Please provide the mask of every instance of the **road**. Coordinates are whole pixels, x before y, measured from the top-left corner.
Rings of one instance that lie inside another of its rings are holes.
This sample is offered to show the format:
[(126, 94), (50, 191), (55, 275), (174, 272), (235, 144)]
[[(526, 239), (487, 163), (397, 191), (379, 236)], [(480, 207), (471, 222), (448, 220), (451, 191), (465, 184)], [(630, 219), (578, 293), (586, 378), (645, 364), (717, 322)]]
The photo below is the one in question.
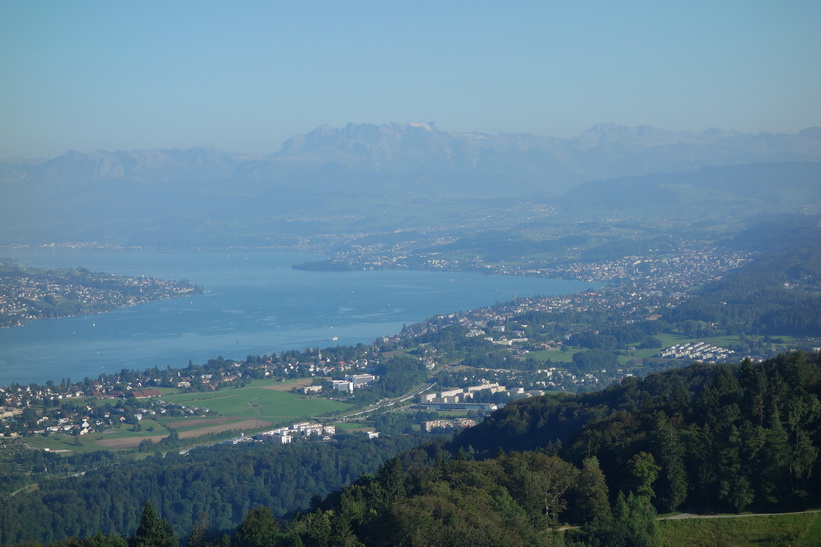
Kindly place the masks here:
[[(436, 385), (436, 381), (434, 380), (397, 398), (383, 399), (376, 403), (362, 410), (346, 415), (332, 417), (333, 421), (346, 421), (356, 417), (370, 413), (385, 408), (396, 405), (398, 403), (403, 403), (416, 397), (422, 393), (431, 389)], [(317, 421), (321, 418), (315, 418)]]

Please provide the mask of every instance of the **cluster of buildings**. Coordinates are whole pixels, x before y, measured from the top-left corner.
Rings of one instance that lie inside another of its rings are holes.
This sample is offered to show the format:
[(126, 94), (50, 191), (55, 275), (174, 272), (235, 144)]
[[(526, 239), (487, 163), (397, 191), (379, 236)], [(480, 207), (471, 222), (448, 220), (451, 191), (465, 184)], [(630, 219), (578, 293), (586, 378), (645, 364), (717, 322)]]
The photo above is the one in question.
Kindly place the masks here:
[[(513, 331), (507, 334), (505, 325), (495, 325), (490, 328), (491, 332), (491, 336), (483, 336), (484, 340), (488, 341), (496, 345), (511, 347), (515, 344), (520, 345), (529, 342), (523, 331)], [(468, 333), (467, 337), (481, 336), (487, 327), (485, 324), (484, 329), (475, 328), (479, 325), (475, 325)]]
[(63, 413), (68, 415), (60, 417), (52, 417), (45, 415), (38, 420), (38, 424), (54, 423), (45, 427), (42, 431), (36, 429), (33, 434), (62, 433), (84, 435), (97, 432), (133, 421), (138, 423), (146, 416), (154, 416), (167, 413), (165, 409), (156, 410), (148, 408), (133, 413), (127, 412), (125, 408), (120, 407), (96, 413), (94, 407), (86, 407), (87, 414), (83, 415), (75, 412)]
[(420, 395), (420, 403), (425, 404), (434, 404), (438, 405), (445, 404), (456, 404), (470, 402), (474, 397), (477, 392), (487, 391), (491, 394), (506, 392), (507, 388), (496, 383), (484, 383), (480, 385), (463, 388), (459, 388), (438, 392)]
[[(549, 312), (601, 310), (618, 310), (628, 320), (654, 319), (660, 317), (656, 311), (685, 299), (689, 288), (718, 279), (728, 270), (740, 267), (752, 259), (749, 253), (723, 251), (709, 246), (697, 248), (675, 248), (664, 254), (655, 249), (648, 249), (649, 256), (627, 256), (614, 260), (567, 263), (559, 265), (478, 265), (479, 269), (491, 273), (589, 281), (606, 285), (575, 294), (515, 299), (511, 302), (489, 308), (482, 308), (458, 315), (457, 321), (469, 329), (469, 336), (487, 336), (489, 324), (498, 323), (524, 313), (538, 311)], [(492, 336), (493, 344), (511, 346), (526, 342), (522, 336)], [(462, 264), (458, 260), (448, 264), (448, 269), (476, 270), (477, 264)], [(433, 269), (441, 269), (438, 261), (428, 265)], [(421, 324), (418, 328), (427, 329), (430, 324)], [(425, 267), (421, 262), (414, 267)], [(396, 342), (398, 337), (387, 341)]]
[(423, 422), (422, 426), (426, 432), (430, 432), (435, 429), (466, 428), (475, 426), (476, 424), (475, 420), (464, 418), (457, 418), (452, 420), (442, 419)]
[(237, 366), (242, 366), (244, 370), (249, 367), (258, 371), (264, 377), (304, 378), (309, 377), (326, 377), (341, 372), (355, 373), (371, 370), (379, 364), (379, 360), (374, 358), (364, 358), (344, 360), (335, 359), (323, 355), (320, 349), (316, 353), (304, 354), (302, 359), (289, 359), (277, 362), (272, 356), (265, 356), (261, 362), (252, 364), (246, 363), (238, 363)]
[(351, 393), (356, 389), (361, 388), (367, 385), (375, 383), (380, 378), (371, 374), (355, 374), (353, 375), (346, 375), (344, 380), (332, 380), (333, 389), (337, 391), (342, 391), (347, 393)]
[[(0, 326), (16, 326), (26, 321), (42, 318), (63, 317), (87, 312), (80, 307), (96, 312), (134, 305), (145, 302), (182, 296), (199, 292), (199, 288), (183, 283), (147, 278), (123, 277), (80, 270), (36, 270), (20, 268), (12, 264), (0, 263)], [(65, 308), (58, 307), (60, 302), (71, 302), (72, 306)]]
[(38, 387), (17, 385), (0, 387), (0, 434), (7, 434), (12, 437), (22, 434), (39, 434), (62, 433), (83, 435), (104, 430), (124, 424), (136, 425), (146, 416), (160, 415), (179, 416), (190, 416), (208, 413), (208, 409), (187, 406), (156, 399), (161, 391), (153, 389), (130, 389), (126, 391), (119, 389), (106, 389), (97, 383), (89, 387), (94, 398), (116, 400), (114, 405), (90, 405), (84, 399), (90, 394), (76, 386), (50, 386)]
[(658, 288), (683, 288), (717, 279), (727, 270), (740, 267), (750, 259), (750, 253), (720, 251), (710, 247), (701, 248), (682, 248), (668, 254), (658, 254), (647, 256), (626, 256), (616, 260), (592, 262), (581, 262), (565, 264), (560, 266), (533, 268), (520, 273), (543, 277), (576, 279), (594, 282), (617, 282), (626, 281), (633, 283), (640, 280)]
[(243, 435), (241, 437), (225, 441), (226, 444), (237, 444), (240, 442), (248, 442), (252, 441), (263, 442), (273, 442), (277, 444), (287, 444), (292, 442), (293, 438), (298, 437), (309, 437), (313, 435), (320, 437), (324, 440), (328, 440), (336, 434), (336, 427), (332, 425), (326, 425), (310, 422), (300, 422), (284, 427), (277, 428), (259, 433), (250, 438)]
[(708, 246), (698, 247), (672, 246), (668, 249), (647, 248), (647, 253), (640, 256), (627, 256), (614, 260), (602, 260), (591, 262), (561, 262), (557, 264), (546, 264), (533, 261), (528, 264), (500, 264), (488, 263), (478, 256), (472, 256), (468, 259), (455, 258), (444, 256), (437, 250), (431, 250), (431, 240), (435, 245), (447, 245), (456, 240), (453, 236), (435, 237), (429, 233), (424, 241), (404, 240), (391, 245), (383, 243), (364, 245), (350, 242), (350, 251), (340, 253), (332, 261), (341, 264), (355, 265), (359, 269), (407, 268), (453, 271), (483, 271), (489, 273), (509, 275), (523, 275), (556, 279), (574, 279), (593, 282), (617, 283), (621, 282), (640, 283), (647, 288), (666, 289), (685, 288), (717, 279), (726, 271), (741, 266), (751, 258), (749, 253), (729, 252)]
[[(490, 395), (503, 394), (505, 400), (509, 401), (521, 399), (533, 396), (544, 395), (543, 391), (536, 390), (527, 391), (522, 387), (508, 388), (495, 382), (490, 382), (483, 380), (480, 384), (463, 388), (459, 388), (421, 395), (417, 407), (432, 410), (463, 410), (494, 411), (504, 403), (488, 402)], [(480, 393), (486, 395), (483, 402), (474, 402), (475, 396)]]
[[(380, 378), (372, 374), (363, 373), (361, 374), (351, 374), (345, 375), (344, 379), (340, 380), (331, 380), (331, 386), (334, 391), (341, 391), (347, 393), (351, 393), (355, 390), (374, 383)], [(323, 389), (323, 385), (310, 385), (301, 387), (298, 391), (306, 395), (315, 395), (321, 393)]]
[(734, 360), (735, 351), (702, 342), (678, 344), (669, 347), (659, 353), (656, 357), (660, 358), (697, 361), (708, 363), (717, 363), (726, 362)]

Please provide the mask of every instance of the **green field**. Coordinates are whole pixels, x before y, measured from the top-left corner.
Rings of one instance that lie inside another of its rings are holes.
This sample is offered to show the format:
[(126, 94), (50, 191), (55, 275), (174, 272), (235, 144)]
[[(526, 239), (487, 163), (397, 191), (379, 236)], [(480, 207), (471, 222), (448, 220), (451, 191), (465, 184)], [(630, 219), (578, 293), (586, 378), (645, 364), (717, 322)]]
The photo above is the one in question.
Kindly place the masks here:
[(572, 363), (572, 356), (580, 350), (573, 348), (566, 351), (556, 350), (543, 350), (531, 352), (528, 356), (540, 361), (545, 361), (549, 360), (555, 363)]
[(47, 449), (53, 451), (69, 451), (73, 453), (90, 452), (100, 450), (100, 446), (96, 445), (88, 436), (79, 436), (59, 434), (51, 434), (47, 436), (33, 436), (25, 439), (27, 443), (39, 449)]
[(360, 422), (339, 422), (334, 424), (337, 432), (348, 432), (361, 430), (370, 428), (367, 424)]
[(348, 404), (321, 398), (306, 398), (288, 390), (301, 382), (285, 383), (262, 379), (242, 388), (230, 388), (214, 392), (181, 394), (168, 390), (159, 399), (191, 408), (208, 409), (212, 413), (193, 416), (157, 416), (147, 417), (141, 421), (138, 428), (134, 426), (124, 426), (99, 433), (80, 436), (57, 434), (31, 437), (28, 442), (39, 448), (57, 451), (86, 452), (104, 449), (118, 450), (135, 448), (142, 439), (152, 438), (155, 442), (175, 430), (181, 438), (194, 439), (205, 434), (222, 434), (230, 430), (259, 430), (273, 424), (284, 425), (314, 417), (343, 411), (349, 408)]
[(663, 520), (659, 522), (661, 537), (661, 544), (667, 546), (734, 546), (739, 545), (812, 546), (821, 545), (821, 512), (792, 514), (750, 517), (710, 518), (697, 519)]
[[(246, 418), (267, 420), (278, 422), (312, 417), (344, 410), (350, 406), (340, 402), (318, 398), (305, 398), (300, 395), (281, 390), (282, 383), (270, 381), (261, 381), (242, 388), (230, 388), (215, 392), (179, 394), (163, 396), (163, 400), (173, 403), (187, 406), (207, 409), (221, 416), (231, 418)], [(164, 423), (180, 420), (169, 417), (163, 420)]]

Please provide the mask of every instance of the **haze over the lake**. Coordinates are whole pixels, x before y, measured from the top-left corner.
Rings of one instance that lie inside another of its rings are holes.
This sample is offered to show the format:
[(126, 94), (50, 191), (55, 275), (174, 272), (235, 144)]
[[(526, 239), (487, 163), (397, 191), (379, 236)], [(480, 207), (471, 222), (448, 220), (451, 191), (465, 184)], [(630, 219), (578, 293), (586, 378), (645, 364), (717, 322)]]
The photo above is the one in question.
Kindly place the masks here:
[(52, 157), (71, 149), (83, 151), (208, 146), (230, 151), (268, 153), (277, 151), (284, 140), (324, 124), (339, 127), (348, 123), (429, 122), (449, 131), (522, 132), (561, 137), (576, 136), (597, 123), (610, 122), (632, 126), (647, 124), (672, 130), (698, 132), (714, 127), (743, 132), (794, 133), (809, 126), (821, 126), (821, 74), (816, 57), (821, 49), (821, 3), (814, 1), (772, 2), (744, 1), (668, 3), (650, 2), (520, 2), (509, 5), (492, 2), (343, 2), (285, 3), (139, 2), (0, 2), (0, 157)]

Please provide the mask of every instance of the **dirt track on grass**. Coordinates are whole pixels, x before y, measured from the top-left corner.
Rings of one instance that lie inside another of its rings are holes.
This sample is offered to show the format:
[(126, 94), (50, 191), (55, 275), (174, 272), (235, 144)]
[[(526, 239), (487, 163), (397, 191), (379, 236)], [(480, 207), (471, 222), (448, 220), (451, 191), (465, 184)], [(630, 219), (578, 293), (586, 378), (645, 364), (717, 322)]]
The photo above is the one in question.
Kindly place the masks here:
[(179, 437), (184, 439), (197, 437), (211, 433), (220, 433), (231, 430), (243, 430), (263, 428), (272, 424), (270, 421), (254, 419), (248, 419), (240, 421), (222, 424), (179, 433)]
[[(223, 422), (218, 424), (189, 431), (182, 432), (178, 434), (180, 439), (186, 439), (193, 438), (213, 433), (214, 434), (220, 433), (231, 430), (244, 430), (264, 428), (272, 424), (270, 421), (254, 419), (249, 419), (227, 423), (223, 423), (226, 419), (221, 418), (213, 420), (205, 420), (202, 422)], [(109, 449), (124, 449), (135, 448), (143, 441), (147, 439), (156, 443), (169, 435), (155, 435), (153, 436), (131, 437), (116, 439), (112, 439), (97, 441), (96, 444)], [(189, 422), (187, 426), (193, 425)]]
[(231, 418), (225, 417), (218, 418), (206, 418), (186, 420), (181, 420), (167, 423), (166, 426), (175, 429), (191, 427), (196, 427), (204, 425), (223, 424), (231, 420)]
[(96, 441), (96, 444), (113, 450), (135, 448), (144, 440), (148, 439), (155, 443), (168, 436), (169, 435), (153, 435), (155, 436), (135, 437), (129, 437), (116, 439), (112, 439)]
[(285, 392), (289, 391), (294, 388), (297, 388), (312, 385), (313, 378), (306, 378), (300, 380), (274, 385), (266, 386), (262, 389), (265, 389), (275, 391), (281, 391)]

